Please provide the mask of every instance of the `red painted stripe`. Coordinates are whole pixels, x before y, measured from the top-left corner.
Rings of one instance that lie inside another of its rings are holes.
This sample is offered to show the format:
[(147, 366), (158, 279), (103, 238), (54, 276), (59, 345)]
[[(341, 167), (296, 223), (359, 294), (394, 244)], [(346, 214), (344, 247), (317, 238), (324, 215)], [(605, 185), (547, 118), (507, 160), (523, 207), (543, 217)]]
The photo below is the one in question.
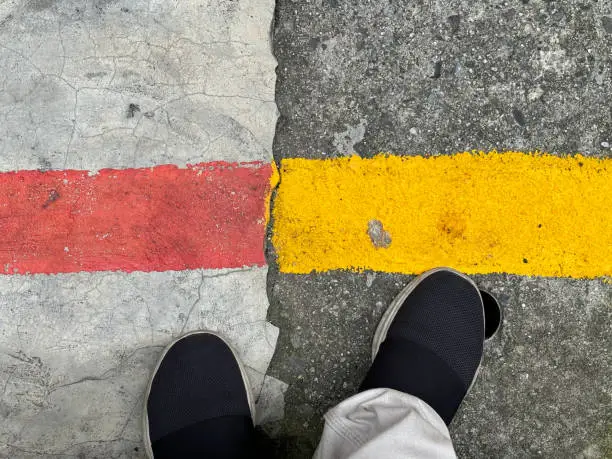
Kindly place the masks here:
[(7, 274), (22, 273), (47, 273), (116, 270), (127, 271), (153, 271), (232, 267), (265, 264), (263, 249), (266, 220), (266, 203), (270, 189), (271, 165), (261, 163), (231, 163), (216, 162), (201, 164), (182, 169), (175, 166), (160, 166), (146, 169), (104, 170), (91, 176), (87, 171), (24, 171), (0, 173), (0, 271)]

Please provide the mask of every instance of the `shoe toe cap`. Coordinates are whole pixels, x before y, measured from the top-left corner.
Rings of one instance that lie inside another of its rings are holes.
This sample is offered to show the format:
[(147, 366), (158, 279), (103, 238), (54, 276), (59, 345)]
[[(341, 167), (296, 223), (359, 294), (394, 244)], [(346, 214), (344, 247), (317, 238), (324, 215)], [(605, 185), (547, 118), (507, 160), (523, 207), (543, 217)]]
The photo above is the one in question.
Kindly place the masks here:
[(451, 270), (441, 270), (431, 274), (421, 281), (411, 293), (399, 310), (386, 336), (407, 339), (431, 350), (444, 360), (461, 378), (465, 384), (469, 387), (482, 357), (484, 338), (484, 315), (482, 299), (479, 291), (469, 279)]
[(180, 339), (167, 350), (153, 378), (147, 404), (147, 413), (152, 441), (174, 431), (195, 423), (222, 416), (251, 416), (250, 406), (247, 393), (248, 383), (243, 375), (239, 364), (231, 348), (221, 337), (209, 333), (195, 333)]

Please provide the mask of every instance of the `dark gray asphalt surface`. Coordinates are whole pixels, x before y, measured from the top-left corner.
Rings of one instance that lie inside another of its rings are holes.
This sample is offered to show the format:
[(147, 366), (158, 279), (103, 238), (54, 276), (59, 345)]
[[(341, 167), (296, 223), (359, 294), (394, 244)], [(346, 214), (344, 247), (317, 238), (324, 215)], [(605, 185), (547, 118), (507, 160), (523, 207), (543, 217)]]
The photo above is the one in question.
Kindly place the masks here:
[[(523, 0), (475, 2), (461, 1), (368, 1), (324, 0), (298, 1), (278, 0), (274, 33), (274, 51), (279, 62), (276, 95), (280, 114), (274, 151), (277, 162), (286, 157), (332, 157), (353, 151), (366, 157), (385, 150), (400, 154), (449, 153), (467, 149), (541, 149), (555, 153), (576, 152), (603, 157), (611, 157), (612, 126), (612, 1), (545, 1)], [(612, 289), (601, 280), (544, 279), (504, 275), (477, 276), (477, 282), (500, 297), (507, 317), (500, 335), (487, 346), (484, 365), (477, 382), (452, 425), (451, 431), (459, 457), (612, 457), (611, 346)], [(270, 373), (290, 384), (286, 399), (285, 422), (267, 428), (281, 439), (280, 453), (293, 457), (309, 457), (316, 445), (322, 425), (321, 415), (337, 402), (353, 393), (367, 370), (372, 333), (385, 307), (411, 277), (387, 274), (336, 272), (306, 275), (280, 275), (274, 268), (274, 252), (270, 247), (270, 320), (281, 328), (279, 344)]]

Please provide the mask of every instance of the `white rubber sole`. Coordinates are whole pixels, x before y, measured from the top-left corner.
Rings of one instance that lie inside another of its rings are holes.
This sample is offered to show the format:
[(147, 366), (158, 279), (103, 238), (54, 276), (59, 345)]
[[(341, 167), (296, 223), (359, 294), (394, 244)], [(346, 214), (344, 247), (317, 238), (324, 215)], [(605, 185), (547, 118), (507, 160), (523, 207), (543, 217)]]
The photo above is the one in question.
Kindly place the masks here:
[[(478, 293), (483, 311), (483, 352), (484, 350), (484, 335), (485, 331), (484, 310), (484, 306), (480, 291), (472, 279), (466, 275), (451, 268), (441, 267), (429, 270), (414, 279), (396, 296), (383, 315), (376, 330), (372, 344), (372, 360), (373, 362), (379, 350), (381, 344), (386, 339), (389, 328), (401, 306), (402, 306), (407, 298), (421, 282), (431, 275), (443, 271), (452, 273), (461, 277), (470, 283)], [(469, 392), (473, 385), (481, 368), (482, 356), (479, 365), (472, 380), (467, 392)]]
[(231, 350), (238, 364), (245, 387), (246, 392), (252, 419), (255, 420), (255, 407), (254, 398), (245, 368), (235, 349), (231, 345), (223, 336), (215, 332), (204, 330), (200, 330), (185, 334), (177, 338), (169, 344), (165, 348), (161, 355), (149, 381), (145, 395), (144, 401), (143, 418), (143, 441), (146, 453), (148, 458), (152, 459), (154, 458), (150, 436), (148, 414), (148, 400), (154, 378), (164, 358), (171, 348), (179, 341), (187, 337), (198, 334), (206, 334), (215, 336), (221, 339)]

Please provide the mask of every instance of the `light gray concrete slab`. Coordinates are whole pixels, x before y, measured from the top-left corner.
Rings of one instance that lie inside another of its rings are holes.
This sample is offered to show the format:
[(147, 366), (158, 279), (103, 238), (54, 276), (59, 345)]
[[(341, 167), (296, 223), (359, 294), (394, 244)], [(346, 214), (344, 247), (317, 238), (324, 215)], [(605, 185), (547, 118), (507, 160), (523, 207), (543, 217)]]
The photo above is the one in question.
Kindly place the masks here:
[(275, 348), (278, 329), (266, 321), (268, 302), (265, 292), (266, 268), (239, 270), (188, 271), (156, 273), (90, 273), (0, 277), (0, 432), (0, 457), (44, 457), (55, 454), (65, 457), (140, 457), (141, 419), (144, 390), (156, 361), (165, 346), (182, 333), (203, 328), (218, 331), (232, 343), (247, 367), (250, 381), (257, 398), (262, 400), (261, 419), (282, 418), (282, 394), (286, 387), (280, 382), (268, 377), (264, 385), (264, 376)]
[[(25, 0), (0, 2), (0, 172), (25, 169), (86, 169), (119, 168), (220, 161), (270, 161), (277, 112), (274, 99), (276, 61), (271, 51), (269, 29), (273, 17), (274, 1), (109, 1)], [(141, 457), (140, 424), (143, 391), (151, 371), (164, 346), (183, 332), (203, 328), (219, 330), (232, 342), (247, 365), (250, 380), (262, 403), (262, 419), (282, 418), (283, 383), (264, 376), (274, 350), (278, 329), (267, 322), (266, 267), (257, 269), (152, 273), (106, 273), (0, 277), (0, 427), (0, 457)]]
[(276, 61), (270, 50), (269, 31), (274, 5), (272, 0), (252, 2), (214, 1), (195, 2), (137, 1), (102, 1), (33, 0), (1, 2), (0, 7), (0, 170), (72, 168), (94, 170), (109, 167), (145, 167), (163, 163), (184, 164), (215, 160), (237, 161), (270, 159), (277, 112), (274, 99)]
[(256, 417), (255, 421), (257, 425), (268, 425), (282, 420), (284, 416), (285, 404), (284, 396), (288, 388), (288, 384), (266, 374), (258, 399)]

